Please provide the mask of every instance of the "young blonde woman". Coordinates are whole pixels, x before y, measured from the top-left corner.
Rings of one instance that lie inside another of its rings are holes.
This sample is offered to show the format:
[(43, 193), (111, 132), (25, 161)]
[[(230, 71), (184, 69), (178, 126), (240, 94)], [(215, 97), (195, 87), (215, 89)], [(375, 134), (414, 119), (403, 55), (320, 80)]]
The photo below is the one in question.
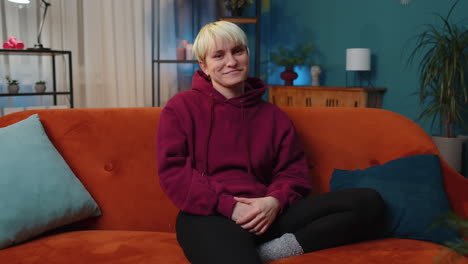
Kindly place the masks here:
[(260, 263), (363, 240), (375, 238), (379, 235), (383, 220), (384, 204), (379, 194), (372, 189), (353, 189), (311, 196), (307, 196), (311, 188), (308, 178), (308, 168), (302, 146), (291, 121), (278, 107), (262, 100), (267, 85), (258, 78), (249, 78), (249, 52), (245, 33), (233, 23), (221, 21), (205, 25), (200, 31), (194, 43), (193, 49), (201, 69), (193, 75), (192, 90), (179, 93), (169, 100), (161, 115), (157, 140), (158, 164), (161, 187), (180, 210), (176, 223), (177, 239), (189, 261), (194, 264), (227, 263), (243, 264)]

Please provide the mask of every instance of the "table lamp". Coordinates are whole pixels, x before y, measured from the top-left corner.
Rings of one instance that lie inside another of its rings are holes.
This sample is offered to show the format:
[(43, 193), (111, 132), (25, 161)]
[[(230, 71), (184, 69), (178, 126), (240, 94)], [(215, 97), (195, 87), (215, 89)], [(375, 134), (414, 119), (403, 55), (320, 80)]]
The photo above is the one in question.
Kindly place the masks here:
[[(41, 0), (41, 1), (44, 5), (44, 11), (40, 25), (37, 37), (37, 42), (34, 46), (33, 48), (27, 48), (30, 50), (50, 50), (50, 48), (46, 48), (42, 45), (41, 40), (41, 35), (45, 20), (48, 8), (51, 4), (45, 1), (46, 0)], [(20, 4), (29, 4), (30, 2), (30, 0), (8, 0), (8, 1)]]
[[(364, 48), (351, 48), (346, 50), (346, 73), (353, 70), (356, 74), (359, 80), (359, 86), (361, 86), (361, 73), (366, 72), (370, 73), (371, 69), (371, 53), (370, 49)], [(346, 86), (348, 86), (348, 79), (346, 74)], [(369, 80), (370, 83), (370, 77)]]

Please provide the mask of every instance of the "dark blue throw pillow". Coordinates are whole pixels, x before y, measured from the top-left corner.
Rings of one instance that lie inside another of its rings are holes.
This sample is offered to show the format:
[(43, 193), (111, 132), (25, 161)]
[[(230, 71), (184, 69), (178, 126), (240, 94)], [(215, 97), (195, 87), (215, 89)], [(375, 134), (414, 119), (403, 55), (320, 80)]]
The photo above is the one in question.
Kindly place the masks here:
[(419, 155), (393, 160), (381, 165), (373, 166), (363, 170), (352, 171), (335, 169), (330, 182), (331, 191), (363, 187), (373, 188), (380, 193), (387, 206), (386, 225), (387, 234), (393, 237), (406, 238), (429, 241), (441, 244), (448, 241), (456, 241), (460, 238), (457, 232), (442, 225), (437, 225), (433, 228), (429, 228), (438, 218), (448, 213), (451, 209), (444, 189), (441, 172), (441, 168), (438, 155)]

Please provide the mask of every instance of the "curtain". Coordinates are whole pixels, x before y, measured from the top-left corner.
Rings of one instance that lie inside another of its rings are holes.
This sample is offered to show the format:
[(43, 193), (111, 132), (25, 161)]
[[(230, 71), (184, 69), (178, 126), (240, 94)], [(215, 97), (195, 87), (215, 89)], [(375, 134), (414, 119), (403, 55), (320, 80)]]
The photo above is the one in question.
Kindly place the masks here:
[[(71, 50), (73, 57), (73, 73), (74, 99), (75, 107), (135, 107), (152, 105), (151, 38), (151, 0), (50, 0), (50, 5), (42, 33), (42, 42), (45, 47), (49, 47), (55, 50)], [(37, 30), (43, 10), (42, 6), (39, 1), (32, 0), (29, 5), (20, 5), (1, 0), (0, 5), (0, 35), (5, 42), (9, 36), (16, 36), (25, 43), (27, 47), (32, 47), (36, 41)], [(45, 58), (3, 56), (0, 66), (7, 65), (0, 69), (0, 76), (10, 74), (22, 82), (25, 90), (37, 79), (43, 78), (48, 79), (50, 75), (49, 69), (50, 62)], [(67, 72), (68, 68), (64, 65), (57, 65), (59, 90), (67, 89)], [(7, 106), (18, 106), (36, 103), (22, 98), (0, 103)], [(59, 59), (59, 63), (66, 64), (66, 62)], [(35, 97), (28, 100), (40, 100)]]
[(119, 107), (151, 106), (151, 79), (152, 75), (151, 70), (151, 0), (146, 0), (82, 0), (82, 19), (83, 23), (82, 28), (81, 46), (83, 50), (82, 69), (85, 85), (85, 94), (81, 96), (81, 101), (85, 102), (86, 106)]

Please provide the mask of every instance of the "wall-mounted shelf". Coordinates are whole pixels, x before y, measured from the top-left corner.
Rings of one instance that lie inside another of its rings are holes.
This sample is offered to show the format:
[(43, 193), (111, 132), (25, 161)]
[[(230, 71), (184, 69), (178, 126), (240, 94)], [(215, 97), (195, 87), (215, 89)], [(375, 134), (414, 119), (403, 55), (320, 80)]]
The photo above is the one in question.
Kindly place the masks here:
[(256, 24), (258, 21), (259, 20), (255, 17), (220, 17), (219, 19), (224, 21), (228, 21), (233, 23), (246, 24)]
[(71, 93), (69, 92), (45, 92), (41, 93), (37, 92), (31, 92), (27, 93), (0, 93), (0, 97), (20, 96), (28, 96), (45, 95), (67, 95)]
[(51, 50), (37, 50), (31, 49), (33, 50), (26, 49), (26, 50), (6, 49), (0, 49), (0, 54), (7, 54), (14, 55), (12, 54), (21, 55), (25, 55), (44, 56), (50, 56), (71, 54), (71, 51)]

